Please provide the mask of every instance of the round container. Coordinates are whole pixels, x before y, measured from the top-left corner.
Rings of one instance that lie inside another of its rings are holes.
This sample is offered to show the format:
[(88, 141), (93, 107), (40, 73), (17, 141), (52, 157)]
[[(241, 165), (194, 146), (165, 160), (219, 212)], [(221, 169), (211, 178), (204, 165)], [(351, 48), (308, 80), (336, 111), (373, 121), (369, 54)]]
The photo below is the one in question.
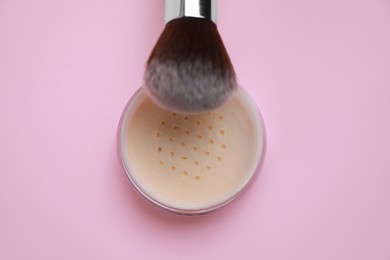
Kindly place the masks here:
[(141, 195), (157, 206), (175, 213), (188, 215), (203, 214), (219, 208), (229, 203), (241, 193), (251, 182), (259, 171), (264, 160), (266, 145), (265, 129), (262, 117), (255, 104), (247, 93), (240, 88), (235, 94), (232, 99), (218, 109), (205, 113), (191, 115), (175, 113), (159, 107), (147, 96), (144, 90), (140, 88), (129, 101), (122, 115), (118, 131), (118, 148), (119, 156), (125, 171), (131, 182)]

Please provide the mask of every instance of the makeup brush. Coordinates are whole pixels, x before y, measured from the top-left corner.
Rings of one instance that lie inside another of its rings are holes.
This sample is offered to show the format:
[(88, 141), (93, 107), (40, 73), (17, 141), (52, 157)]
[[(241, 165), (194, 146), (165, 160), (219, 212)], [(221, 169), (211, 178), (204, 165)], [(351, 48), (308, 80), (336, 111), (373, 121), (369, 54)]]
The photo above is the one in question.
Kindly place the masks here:
[(190, 113), (202, 112), (214, 109), (220, 106), (230, 98), (237, 87), (235, 72), (216, 25), (216, 0), (166, 0), (165, 4), (166, 20), (166, 25), (148, 59), (144, 76), (144, 85), (150, 97), (159, 105), (173, 111)]

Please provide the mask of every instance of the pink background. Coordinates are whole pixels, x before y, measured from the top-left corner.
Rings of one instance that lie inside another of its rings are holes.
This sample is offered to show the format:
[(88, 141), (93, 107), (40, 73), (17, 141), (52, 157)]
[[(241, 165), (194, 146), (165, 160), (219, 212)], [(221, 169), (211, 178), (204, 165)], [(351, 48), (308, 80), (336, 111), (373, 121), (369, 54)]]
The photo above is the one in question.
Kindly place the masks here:
[(123, 173), (116, 152), (116, 129), (123, 108), (130, 97), (141, 84), (144, 64), (163, 26), (163, 0), (34, 0), (0, 0), (0, 259), (186, 259), (339, 260), (390, 260), (390, 2), (386, 0), (221, 0), (219, 11), (219, 29), (234, 64), (241, 83), (252, 95), (263, 113), (268, 133), (268, 152), (263, 171), (250, 190), (228, 207), (209, 215), (198, 217), (181, 217), (160, 210), (146, 203), (134, 190)]

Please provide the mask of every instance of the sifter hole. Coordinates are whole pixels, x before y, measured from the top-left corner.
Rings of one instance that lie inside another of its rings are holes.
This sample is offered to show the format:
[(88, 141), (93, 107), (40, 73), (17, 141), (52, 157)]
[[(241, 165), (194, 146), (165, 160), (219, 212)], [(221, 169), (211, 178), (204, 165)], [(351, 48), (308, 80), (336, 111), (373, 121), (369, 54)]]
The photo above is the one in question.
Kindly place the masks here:
[(158, 147), (157, 150), (159, 152), (160, 152), (164, 149), (162, 147)]
[(163, 126), (165, 126), (167, 123), (167, 121), (165, 120), (163, 120), (159, 123)]
[(220, 156), (217, 156), (217, 160), (220, 161), (222, 160), (222, 156), (218, 155)]
[(211, 144), (214, 144), (215, 142), (215, 140), (213, 139), (209, 139), (209, 141), (207, 141)]
[(175, 153), (174, 152), (170, 152), (170, 157), (173, 157), (171, 158), (175, 157)]
[(168, 142), (173, 143), (174, 142), (174, 138), (172, 137), (168, 137)]

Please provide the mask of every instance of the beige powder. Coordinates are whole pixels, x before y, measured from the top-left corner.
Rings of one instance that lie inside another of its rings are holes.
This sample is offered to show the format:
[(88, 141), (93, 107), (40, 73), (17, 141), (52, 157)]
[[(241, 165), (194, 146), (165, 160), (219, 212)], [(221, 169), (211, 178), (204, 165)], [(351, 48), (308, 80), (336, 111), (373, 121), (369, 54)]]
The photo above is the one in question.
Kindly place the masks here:
[(216, 204), (226, 199), (241, 189), (251, 177), (256, 168), (261, 156), (262, 138), (254, 110), (242, 94), (237, 93), (232, 100), (217, 110), (207, 113), (192, 115), (185, 115), (171, 112), (156, 106), (145, 94), (135, 100), (131, 110), (127, 113), (125, 136), (127, 152), (126, 160), (133, 179), (146, 194), (161, 203), (175, 208), (196, 209)]

